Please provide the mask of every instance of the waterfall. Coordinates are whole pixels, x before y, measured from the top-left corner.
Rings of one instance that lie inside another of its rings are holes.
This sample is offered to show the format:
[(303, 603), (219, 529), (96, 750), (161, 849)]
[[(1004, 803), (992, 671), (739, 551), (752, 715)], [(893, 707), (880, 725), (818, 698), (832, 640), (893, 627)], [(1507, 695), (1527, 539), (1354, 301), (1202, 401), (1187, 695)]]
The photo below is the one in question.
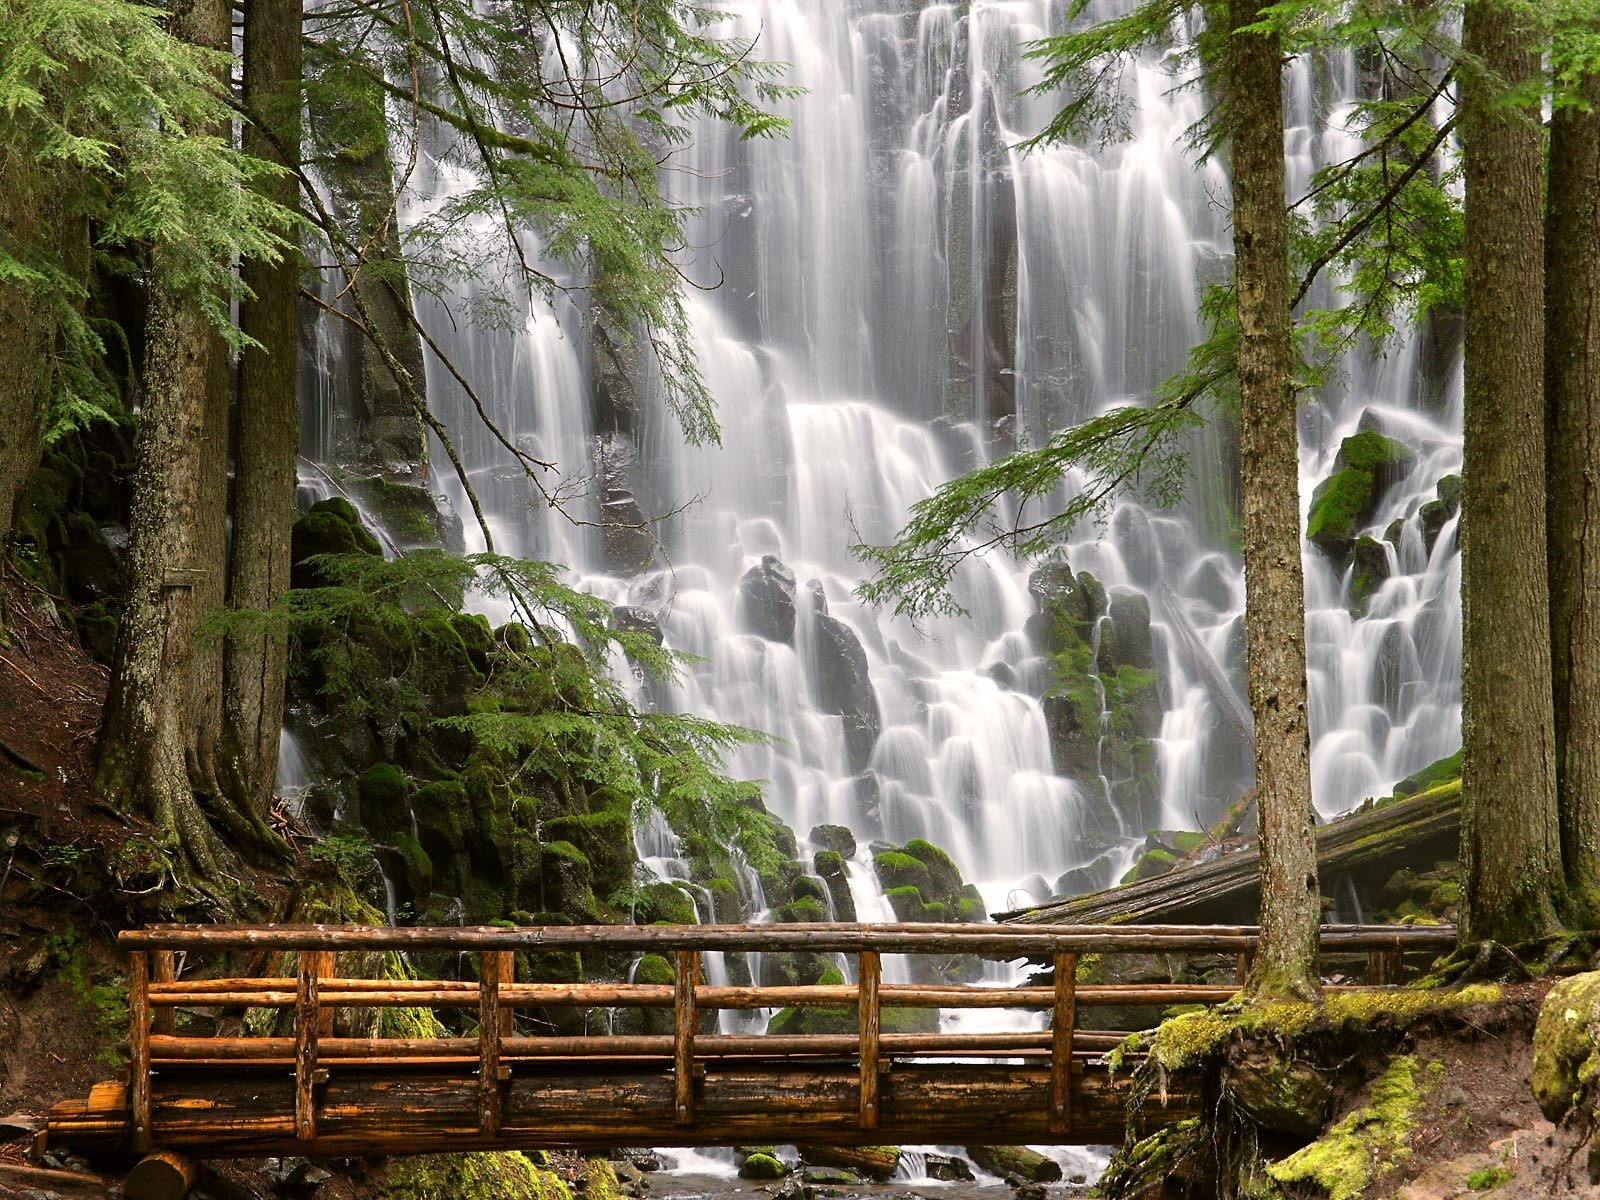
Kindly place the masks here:
[[(812, 826), (848, 825), (863, 845), (848, 877), (859, 913), (888, 915), (869, 864), (872, 841), (924, 837), (947, 850), (993, 909), (1047, 897), (1065, 872), (1112, 883), (1151, 824), (1182, 828), (1212, 819), (1250, 785), (1243, 724), (1243, 583), (1235, 533), (1237, 455), (1224, 427), (1194, 437), (1188, 497), (1175, 509), (1119, 499), (1102, 524), (1081, 526), (1062, 549), (1073, 570), (1092, 573), (1113, 600), (1139, 597), (1148, 610), (1161, 710), (1152, 731), (1159, 795), (1151, 813), (1128, 811), (1102, 746), (1092, 767), (1065, 772), (1055, 760), (1039, 649), (1023, 631), (1034, 610), (1029, 565), (994, 552), (971, 558), (954, 581), (965, 615), (913, 623), (861, 604), (855, 543), (887, 543), (921, 499), (971, 465), (1127, 402), (1138, 403), (1181, 365), (1200, 335), (1199, 288), (1226, 276), (1228, 178), (1217, 160), (1197, 165), (1183, 138), (1208, 99), (1166, 56), (1149, 54), (1130, 64), (1120, 85), (1134, 104), (1128, 140), (1021, 150), (1060, 98), (1026, 93), (1040, 67), (1022, 57), (1028, 42), (1059, 32), (1061, 7), (1043, 0), (888, 6), (887, 0), (732, 0), (726, 31), (757, 39), (758, 54), (789, 63), (788, 81), (806, 90), (776, 103), (792, 129), (786, 138), (740, 142), (709, 119), (690, 128), (662, 184), (688, 213), (684, 274), (698, 359), (722, 425), (721, 445), (691, 446), (674, 424), (645, 354), (629, 368), (604, 367), (595, 342), (603, 319), (581, 308), (581, 281), (539, 257), (538, 237), (526, 230), (522, 249), (542, 270), (580, 287), (553, 306), (532, 297), (521, 327), (482, 329), (456, 317), (472, 308), (478, 284), (419, 291), (418, 314), (518, 448), (556, 464), (547, 486), (569, 489), (576, 512), (676, 513), (661, 525), (662, 557), (647, 565), (591, 529), (560, 520), (479, 422), (464, 389), (430, 356), (428, 401), (454, 434), (500, 547), (570, 567), (573, 579), (600, 595), (653, 613), (669, 647), (699, 657), (679, 683), (651, 691), (651, 702), (772, 733), (776, 741), (738, 750), (731, 773), (764, 781), (765, 804), (804, 839)], [(1329, 817), (1459, 746), (1459, 564), (1452, 516), (1425, 529), (1422, 514), (1441, 478), (1460, 470), (1459, 365), (1421, 333), (1379, 355), (1356, 350), (1305, 405), (1301, 426), (1302, 511), (1349, 436), (1370, 429), (1400, 440), (1413, 452), (1361, 531), (1380, 543), (1384, 578), (1358, 602), (1352, 569), (1305, 545), (1310, 717), (1316, 807)], [(1355, 143), (1345, 126), (1360, 81), (1348, 56), (1290, 65), (1287, 152), (1292, 197), (1317, 167), (1350, 155)], [(405, 221), (424, 219), (455, 186), (452, 166), (425, 153), (401, 207)], [(764, 629), (748, 584), (752, 572), (793, 576), (792, 630)], [(625, 412), (596, 401), (604, 370), (631, 369), (632, 405)], [(659, 830), (646, 857), (667, 878), (682, 878)], [(312, 377), (319, 398), (338, 363), (321, 340)], [(1084, 19), (1104, 19), (1127, 6), (1099, 0)], [(1318, 302), (1339, 296), (1337, 280), (1318, 285)]]

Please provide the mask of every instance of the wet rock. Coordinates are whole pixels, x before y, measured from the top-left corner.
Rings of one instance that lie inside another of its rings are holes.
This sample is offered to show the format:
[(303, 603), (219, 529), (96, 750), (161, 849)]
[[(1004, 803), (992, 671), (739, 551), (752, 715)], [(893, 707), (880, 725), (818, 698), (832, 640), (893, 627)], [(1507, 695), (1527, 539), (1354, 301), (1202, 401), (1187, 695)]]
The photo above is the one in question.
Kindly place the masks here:
[(1109, 612), (1115, 635), (1117, 665), (1146, 670), (1154, 668), (1154, 649), (1149, 602), (1142, 593), (1116, 592), (1109, 597)]
[(854, 857), (857, 847), (856, 839), (851, 831), (846, 826), (825, 824), (813, 827), (809, 835), (809, 840), (821, 849), (835, 851), (841, 858), (849, 859)]
[(410, 549), (441, 546), (457, 554), (465, 548), (461, 521), (444, 497), (432, 490), (415, 471), (407, 470), (350, 478), (345, 481), (346, 490), (360, 502), (375, 525), (400, 549)]
[(1354, 542), (1351, 552), (1352, 571), (1349, 588), (1350, 607), (1353, 617), (1365, 615), (1371, 598), (1390, 576), (1389, 556), (1383, 543), (1369, 536), (1362, 536)]
[[(861, 771), (867, 766), (880, 729), (880, 710), (870, 679), (866, 654), (854, 631), (838, 618), (819, 614), (815, 624), (815, 649), (818, 675), (816, 680), (817, 702), (820, 711), (842, 717), (848, 762), (852, 770)], [(792, 632), (792, 599), (790, 612)]]
[(769, 1180), (781, 1178), (788, 1174), (788, 1167), (774, 1156), (766, 1153), (754, 1153), (745, 1158), (738, 1168), (740, 1178), (759, 1180)]
[(1148, 517), (1142, 509), (1132, 505), (1122, 505), (1112, 519), (1112, 538), (1130, 578), (1140, 587), (1148, 587), (1154, 584), (1161, 575), (1162, 565), (1154, 531)]
[(852, 922), (857, 921), (857, 914), (843, 859), (837, 851), (822, 850), (815, 853), (813, 867), (826, 886), (834, 919), (839, 921)]
[(994, 681), (998, 687), (1006, 691), (1018, 691), (1018, 682), (1016, 672), (1009, 664), (997, 660), (980, 667), (978, 673)]
[(852, 781), (855, 807), (859, 817), (861, 828), (870, 833), (882, 834), (884, 827), (881, 808), (881, 782), (876, 771), (867, 770), (856, 776)]
[(743, 628), (769, 641), (793, 644), (796, 614), (795, 605), (796, 582), (793, 572), (773, 555), (765, 555), (757, 566), (750, 568), (741, 578), (738, 588), (738, 608)]
[(808, 1185), (818, 1185), (826, 1187), (852, 1186), (860, 1182), (860, 1178), (850, 1171), (835, 1168), (809, 1167), (801, 1173), (803, 1181)]
[(1462, 481), (1460, 475), (1451, 475), (1443, 478), (1436, 484), (1436, 499), (1422, 505), (1417, 515), (1425, 546), (1430, 555), (1434, 552), (1438, 539), (1444, 528), (1460, 511)]
[(1415, 453), (1404, 444), (1370, 430), (1345, 438), (1335, 460), (1333, 473), (1316, 487), (1308, 514), (1306, 536), (1315, 545), (1336, 561), (1347, 557), (1359, 527), (1369, 520), (1386, 490), (1404, 476), (1416, 459)]
[(634, 479), (638, 454), (632, 438), (621, 431), (614, 430), (594, 438), (592, 447), (601, 517), (602, 547), (608, 568), (616, 574), (633, 575), (646, 570), (654, 559), (655, 545), (635, 495)]
[(628, 632), (642, 633), (651, 638), (658, 647), (664, 644), (664, 634), (656, 614), (649, 609), (635, 606), (618, 606), (612, 610), (612, 622), (617, 629)]
[(358, 555), (381, 556), (382, 548), (376, 537), (367, 529), (355, 507), (346, 499), (335, 497), (317, 503), (295, 522), (291, 535), (291, 585), (296, 588), (327, 586), (334, 582), (325, 569), (306, 560), (318, 555)]
[(1068, 898), (1088, 894), (1109, 886), (1111, 882), (1112, 860), (1109, 855), (1103, 855), (1089, 864), (1069, 870), (1056, 879), (1053, 895)]
[(974, 1175), (968, 1163), (962, 1158), (929, 1153), (925, 1157), (925, 1170), (930, 1178), (946, 1182), (968, 1182), (974, 1180)]
[(801, 1152), (801, 1160), (808, 1165), (850, 1170), (875, 1179), (884, 1180), (892, 1177), (900, 1161), (900, 1149), (892, 1146), (861, 1146), (857, 1147), (804, 1147)]
[(1545, 997), (1536, 1025), (1533, 1044), (1532, 1089), (1540, 1108), (1548, 1119), (1559, 1122), (1590, 1090), (1600, 1072), (1600, 971), (1574, 975), (1556, 984)]
[(985, 1171), (1009, 1180), (1019, 1180), (1031, 1183), (1043, 1183), (1059, 1181), (1062, 1176), (1060, 1165), (1042, 1154), (1021, 1146), (990, 1146), (978, 1145), (965, 1148), (972, 1160)]

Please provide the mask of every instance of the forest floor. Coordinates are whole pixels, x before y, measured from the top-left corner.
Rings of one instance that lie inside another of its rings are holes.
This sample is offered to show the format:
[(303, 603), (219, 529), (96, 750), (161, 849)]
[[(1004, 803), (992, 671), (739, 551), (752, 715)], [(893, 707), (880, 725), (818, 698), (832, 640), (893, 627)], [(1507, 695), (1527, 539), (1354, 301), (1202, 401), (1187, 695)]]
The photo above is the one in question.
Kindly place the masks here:
[[(118, 1195), (115, 1173), (99, 1178), (83, 1161), (54, 1158), (36, 1167), (92, 1173), (76, 1182), (23, 1173), (34, 1131), (52, 1102), (86, 1095), (91, 1082), (115, 1077), (125, 1036), (124, 965), (113, 939), (118, 928), (147, 919), (153, 898), (118, 891), (113, 863), (145, 828), (99, 800), (92, 785), (93, 743), (108, 674), (40, 606), (41, 598), (10, 574), (0, 584), (8, 637), (0, 646), (0, 1146), (0, 1198)], [(1471, 1196), (1536, 1197), (1596, 1196), (1584, 1157), (1587, 1129), (1553, 1126), (1540, 1115), (1529, 1086), (1531, 1030), (1546, 983), (1511, 986), (1489, 1023), (1419, 1038), (1413, 1052), (1443, 1069), (1418, 1112), (1405, 1158), (1358, 1195), (1426, 1200)], [(327, 1164), (328, 1170), (286, 1161), (212, 1164), (200, 1193), (215, 1200), (364, 1200), (384, 1194), (385, 1168), (375, 1160)], [(761, 1185), (739, 1180), (648, 1174), (628, 1184), (629, 1192), (669, 1200), (751, 1200), (770, 1195), (786, 1200), (961, 1200), (979, 1191), (1002, 1198), (1006, 1188), (903, 1181), (821, 1189), (790, 1180)], [(1065, 1183), (1028, 1189), (1029, 1200), (1058, 1200), (1084, 1192)], [(578, 1169), (557, 1155), (557, 1172)]]

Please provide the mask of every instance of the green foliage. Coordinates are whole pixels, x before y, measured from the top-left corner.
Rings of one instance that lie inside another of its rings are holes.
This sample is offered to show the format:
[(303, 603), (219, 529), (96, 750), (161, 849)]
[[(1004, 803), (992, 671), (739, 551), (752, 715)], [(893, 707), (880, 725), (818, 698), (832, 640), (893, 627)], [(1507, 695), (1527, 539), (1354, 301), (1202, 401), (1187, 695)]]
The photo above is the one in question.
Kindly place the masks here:
[[(745, 803), (760, 794), (754, 783), (730, 780), (720, 772), (726, 753), (762, 735), (694, 716), (638, 710), (611, 671), (612, 655), (619, 652), (641, 673), (652, 678), (672, 677), (680, 660), (644, 633), (615, 626), (608, 603), (564, 584), (555, 565), (483, 554), (462, 558), (424, 551), (389, 560), (364, 554), (317, 556), (308, 561), (330, 586), (291, 590), (286, 617), (305, 650), (304, 668), (317, 680), (321, 691), (345, 709), (385, 722), (420, 720), (426, 728), (465, 736), (477, 761), (494, 766), (496, 785), (514, 795), (537, 795), (544, 780), (577, 781), (592, 795), (607, 796), (617, 817), (594, 815), (579, 829), (564, 830), (589, 843), (603, 842), (624, 813), (659, 807), (674, 826), (741, 844), (748, 826), (771, 819)], [(461, 642), (459, 618), (468, 597), (510, 603), (533, 636), (524, 649), (500, 638), (482, 673), (469, 666), (469, 649)], [(436, 716), (427, 699), (437, 693), (461, 700), (455, 715)], [(370, 787), (388, 794), (397, 785), (388, 778), (361, 781), (363, 807)], [(608, 880), (623, 871), (620, 860), (605, 871)], [(388, 687), (369, 687), (368, 680), (387, 680)]]
[(104, 366), (106, 327), (85, 316), (82, 265), (62, 245), (85, 235), (101, 270), (144, 277), (188, 296), (236, 350), (244, 341), (230, 320), (230, 305), (244, 293), (233, 266), (242, 257), (274, 259), (284, 247), (291, 214), (264, 198), (257, 186), (278, 169), (234, 150), (228, 139), (211, 131), (231, 129), (233, 114), (226, 84), (231, 57), (181, 43), (164, 31), (161, 7), (124, 0), (0, 0), (0, 143), (5, 146), (7, 185), (20, 187), (30, 175), (38, 180), (38, 210), (47, 216), (34, 230), (0, 227), (0, 286), (19, 287), (35, 297), (47, 313), (51, 336), (49, 433), (59, 434), (117, 406), (116, 387)]
[(394, 1160), (377, 1192), (385, 1200), (570, 1200), (571, 1193), (559, 1176), (536, 1165), (533, 1159), (519, 1151), (411, 1156)]
[(359, 878), (371, 864), (375, 848), (366, 838), (352, 834), (334, 834), (325, 837), (307, 847), (306, 856), (314, 861), (330, 865), (343, 880), (352, 882)]
[(98, 1047), (94, 1062), (115, 1068), (123, 1063), (119, 1044), (126, 1031), (129, 1017), (126, 981), (95, 982), (86, 950), (78, 933), (72, 929), (62, 933), (47, 935), (42, 948), (48, 961), (69, 990), (95, 1030)]

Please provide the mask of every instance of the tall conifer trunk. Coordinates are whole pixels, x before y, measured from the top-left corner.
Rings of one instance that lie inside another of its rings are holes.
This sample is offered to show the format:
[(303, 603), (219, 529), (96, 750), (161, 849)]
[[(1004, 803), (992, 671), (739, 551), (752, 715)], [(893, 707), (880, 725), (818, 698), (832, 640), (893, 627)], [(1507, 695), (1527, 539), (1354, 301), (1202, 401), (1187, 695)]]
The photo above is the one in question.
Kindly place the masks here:
[(1559, 108), (1551, 117), (1546, 218), (1545, 392), (1547, 425), (1547, 513), (1557, 789), (1562, 858), (1569, 919), (1592, 928), (1600, 917), (1600, 75), (1585, 77), (1581, 91), (1590, 111), (1573, 106)]
[[(280, 605), (289, 586), (291, 532), (295, 514), (298, 437), (298, 322), (301, 263), (298, 255), (287, 251), (277, 263), (250, 261), (243, 264), (243, 281), (255, 295), (241, 307), (241, 329), (261, 345), (242, 354), (239, 375), (233, 554), (230, 565), (229, 604), (234, 608), (266, 612)], [(287, 652), (286, 630), (280, 624), (234, 634), (228, 640), (224, 689), (223, 782), (233, 803), (258, 822), (272, 801), (284, 705)], [(245, 127), (244, 150), (287, 167), (297, 165), (300, 144), (301, 0), (254, 0), (245, 11), (243, 63), (245, 98), (254, 120)], [(287, 209), (298, 208), (298, 183), (287, 175), (272, 185), (272, 198)]]
[[(147, 318), (139, 432), (136, 440), (127, 573), (129, 582), (100, 736), (99, 785), (114, 800), (153, 820), (195, 883), (220, 883), (224, 851), (196, 803), (191, 773), (208, 774), (205, 757), (217, 686), (206, 681), (208, 653), (201, 651), (201, 623), (208, 606), (221, 594), (222, 552), (218, 534), (225, 510), (226, 436), (225, 399), (219, 428), (218, 383), (227, 381), (220, 342), (193, 300), (161, 282), (159, 246)], [(223, 0), (174, 0), (169, 27), (175, 38), (224, 51), (230, 44), (230, 11)]]
[[(7, 364), (0, 372), (0, 548), (4, 547), (11, 531), (15, 502), (29, 473), (39, 464), (44, 426), (45, 357), (43, 312), (37, 298), (22, 287), (0, 283), (0, 363)], [(24, 261), (31, 259), (40, 224), (41, 182), (38, 166), (6, 142), (6, 125), (0, 122), (0, 240), (0, 245), (11, 255)]]
[(1282, 56), (1279, 37), (1239, 31), (1263, 18), (1255, 0), (1234, 0), (1230, 7), (1229, 103), (1234, 199), (1233, 213), (1239, 334), (1238, 365), (1241, 438), (1242, 536), (1247, 595), (1246, 622), (1250, 698), (1255, 724), (1255, 761), (1260, 833), (1262, 939), (1247, 989), (1254, 996), (1318, 996), (1316, 960), (1321, 898), (1315, 855), (1307, 721), (1304, 594), (1298, 500), (1298, 444), (1293, 372), (1288, 226), (1285, 192)]
[(1545, 519), (1544, 334), (1540, 298), (1545, 287), (1542, 194), (1543, 136), (1536, 113), (1505, 104), (1506, 89), (1539, 81), (1540, 58), (1519, 6), (1508, 0), (1469, 0), (1465, 9), (1464, 49), (1471, 64), (1462, 80), (1462, 146), (1466, 172), (1464, 293), (1466, 306), (1463, 495), (1462, 508), (1464, 763), (1461, 849), (1465, 887), (1463, 941), (1520, 941), (1552, 930), (1561, 878), (1557, 813)]

